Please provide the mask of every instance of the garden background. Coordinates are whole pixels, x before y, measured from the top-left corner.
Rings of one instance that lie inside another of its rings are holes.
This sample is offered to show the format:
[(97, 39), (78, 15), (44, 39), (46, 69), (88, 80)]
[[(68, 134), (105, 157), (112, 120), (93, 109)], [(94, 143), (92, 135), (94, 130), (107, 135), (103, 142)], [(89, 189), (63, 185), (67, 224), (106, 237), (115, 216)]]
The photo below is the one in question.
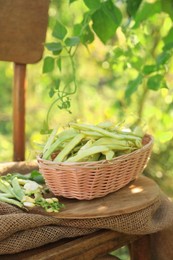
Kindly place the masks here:
[[(173, 87), (173, 61), (172, 57), (173, 47), (173, 4), (171, 0), (138, 0), (134, 1), (130, 0), (103, 1), (99, 0), (51, 0), (49, 12), (49, 22), (43, 59), (35, 65), (28, 65), (27, 74), (26, 109), (26, 161), (34, 160), (41, 147), (40, 146), (46, 136), (46, 131), (57, 125), (61, 127), (65, 126), (71, 121), (78, 121), (96, 124), (100, 122), (109, 120), (118, 123), (122, 123), (126, 125), (140, 125), (147, 132), (153, 135), (155, 140), (153, 151), (149, 165), (145, 171), (145, 175), (152, 177), (170, 197), (173, 197), (173, 181), (172, 177), (173, 161)], [(13, 63), (0, 62), (0, 162), (12, 161), (12, 105)]]

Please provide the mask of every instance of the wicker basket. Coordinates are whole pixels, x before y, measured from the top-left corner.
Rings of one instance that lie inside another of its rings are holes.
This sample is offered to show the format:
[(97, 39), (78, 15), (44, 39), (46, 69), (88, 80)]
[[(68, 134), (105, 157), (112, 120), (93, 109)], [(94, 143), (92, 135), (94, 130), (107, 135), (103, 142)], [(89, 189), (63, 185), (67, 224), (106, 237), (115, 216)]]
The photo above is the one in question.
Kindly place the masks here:
[(116, 191), (123, 187), (136, 178), (141, 174), (146, 166), (152, 150), (153, 143), (153, 139), (151, 135), (146, 135), (143, 139), (143, 147), (139, 149), (128, 154), (117, 157), (112, 160), (108, 161), (104, 160), (95, 162), (89, 162), (67, 163), (66, 162), (60, 163), (55, 162), (41, 159), (41, 157), (37, 157), (39, 168), (40, 173), (42, 173), (48, 186), (53, 193), (58, 196), (62, 196), (68, 198), (75, 198), (79, 200), (90, 200), (94, 198), (102, 197), (108, 194)]

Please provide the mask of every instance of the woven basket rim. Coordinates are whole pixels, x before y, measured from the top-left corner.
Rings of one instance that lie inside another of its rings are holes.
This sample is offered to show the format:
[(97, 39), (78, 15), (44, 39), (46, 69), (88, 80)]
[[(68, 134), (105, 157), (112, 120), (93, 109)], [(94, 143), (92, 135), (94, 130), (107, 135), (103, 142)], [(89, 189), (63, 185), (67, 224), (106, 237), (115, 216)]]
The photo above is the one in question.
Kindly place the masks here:
[(88, 166), (99, 165), (107, 163), (114, 163), (116, 161), (122, 161), (132, 155), (136, 155), (135, 154), (147, 149), (148, 147), (153, 145), (154, 141), (154, 137), (153, 136), (149, 134), (145, 134), (143, 138), (149, 138), (149, 142), (145, 144), (140, 148), (127, 154), (124, 154), (116, 157), (111, 160), (104, 160), (89, 162), (91, 161), (85, 162), (56, 162), (49, 160), (44, 159), (40, 156), (43, 156), (40, 154), (36, 157), (38, 162), (39, 161), (40, 161), (46, 164), (55, 165), (74, 166), (72, 165), (79, 166), (83, 166), (87, 165)]

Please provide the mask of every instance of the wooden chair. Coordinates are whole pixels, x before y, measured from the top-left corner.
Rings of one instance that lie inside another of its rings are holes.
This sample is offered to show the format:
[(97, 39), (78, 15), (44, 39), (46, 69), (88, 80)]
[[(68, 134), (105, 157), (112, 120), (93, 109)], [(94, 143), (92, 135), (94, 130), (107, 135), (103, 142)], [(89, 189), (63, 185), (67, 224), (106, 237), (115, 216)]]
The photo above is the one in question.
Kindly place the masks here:
[(49, 0), (5, 0), (0, 0), (0, 60), (3, 61), (14, 62), (13, 106), (13, 161), (23, 161), (25, 158), (25, 100), (26, 78), (26, 65), (38, 62), (42, 57), (43, 52), (48, 20), (48, 14)]
[[(13, 141), (14, 145), (13, 152), (13, 161), (25, 161), (25, 95), (26, 65), (36, 63), (42, 58), (43, 48), (43, 44), (45, 39), (48, 19), (48, 14), (49, 0), (0, 0), (0, 60), (10, 62), (14, 62), (14, 75), (13, 98)], [(4, 255), (1, 259), (16, 260), (20, 259), (31, 260), (37, 259), (38, 260), (49, 260), (53, 259), (76, 260), (84, 259), (88, 260), (97, 259), (118, 259), (118, 258), (108, 255), (108, 253), (125, 245), (128, 245), (132, 260), (151, 260), (151, 257), (149, 243), (149, 235), (142, 236), (128, 235), (109, 230), (101, 230), (92, 234), (81, 237), (70, 239), (64, 239), (60, 241), (43, 246), (39, 248), (12, 255)]]

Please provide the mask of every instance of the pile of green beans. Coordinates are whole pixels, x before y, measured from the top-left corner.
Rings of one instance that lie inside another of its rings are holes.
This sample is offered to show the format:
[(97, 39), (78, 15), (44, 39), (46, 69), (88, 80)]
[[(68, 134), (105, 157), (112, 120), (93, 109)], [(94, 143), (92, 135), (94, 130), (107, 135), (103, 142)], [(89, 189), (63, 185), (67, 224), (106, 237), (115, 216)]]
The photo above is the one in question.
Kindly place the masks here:
[(70, 122), (68, 128), (64, 130), (59, 133), (57, 128), (54, 129), (49, 136), (42, 152), (42, 158), (46, 160), (52, 160), (55, 162), (82, 162), (89, 161), (110, 160), (114, 158), (123, 154), (129, 153), (142, 147), (142, 143), (143, 133), (140, 129), (132, 131), (133, 130), (128, 129), (128, 131), (122, 130), (122, 127), (115, 126), (110, 122), (103, 122), (97, 125), (86, 124), (72, 123)]
[[(63, 209), (64, 205), (55, 197), (50, 196), (49, 191), (46, 186), (44, 186), (28, 178), (17, 173), (11, 174), (10, 173), (4, 176), (0, 176), (0, 201), (3, 202), (14, 205), (20, 208), (25, 210), (29, 210), (29, 208), (33, 208), (36, 206), (38, 206), (42, 208), (47, 212), (59, 212), (62, 207)], [(46, 192), (48, 196), (49, 194), (49, 198), (45, 198)]]

